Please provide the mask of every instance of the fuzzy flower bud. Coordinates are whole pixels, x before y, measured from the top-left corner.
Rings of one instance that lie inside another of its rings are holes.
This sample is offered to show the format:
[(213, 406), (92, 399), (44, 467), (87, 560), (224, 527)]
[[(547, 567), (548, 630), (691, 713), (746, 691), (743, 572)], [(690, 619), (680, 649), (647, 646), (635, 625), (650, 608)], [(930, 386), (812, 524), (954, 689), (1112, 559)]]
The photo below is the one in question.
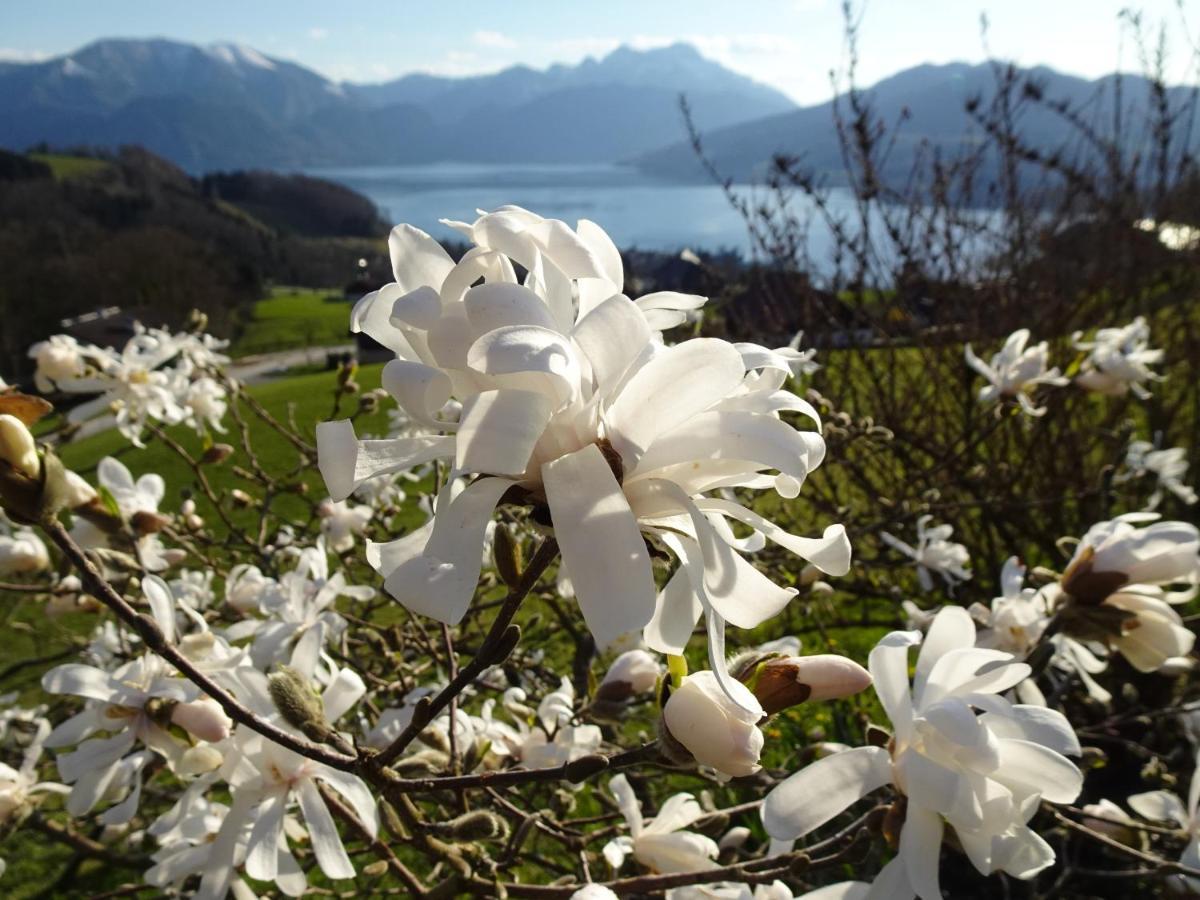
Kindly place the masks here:
[(871, 676), (862, 666), (845, 657), (829, 654), (803, 657), (772, 658), (760, 664), (746, 682), (768, 716), (809, 700), (826, 700), (843, 698), (862, 691), (871, 684)]
[(202, 697), (194, 701), (176, 704), (171, 714), (170, 721), (183, 728), (195, 737), (205, 741), (216, 743), (228, 737), (233, 722), (216, 701), (208, 697)]
[(478, 810), (463, 814), (447, 823), (447, 830), (452, 839), (458, 842), (467, 842), (487, 840), (495, 838), (504, 833), (504, 822), (494, 814), (483, 810)]
[(268, 688), (271, 699), (284, 720), (315, 740), (321, 740), (330, 731), (324, 720), (324, 710), (321, 698), (306, 679), (290, 666), (281, 665), (268, 678)]
[(758, 762), (764, 742), (763, 733), (756, 727), (764, 714), (759, 702), (747, 689), (735, 682), (730, 687), (739, 696), (739, 704), (732, 701), (718, 683), (713, 671), (702, 671), (686, 677), (678, 688), (672, 691), (663, 709), (663, 722), (672, 737), (690, 752), (696, 761), (733, 777), (751, 775), (760, 769)]

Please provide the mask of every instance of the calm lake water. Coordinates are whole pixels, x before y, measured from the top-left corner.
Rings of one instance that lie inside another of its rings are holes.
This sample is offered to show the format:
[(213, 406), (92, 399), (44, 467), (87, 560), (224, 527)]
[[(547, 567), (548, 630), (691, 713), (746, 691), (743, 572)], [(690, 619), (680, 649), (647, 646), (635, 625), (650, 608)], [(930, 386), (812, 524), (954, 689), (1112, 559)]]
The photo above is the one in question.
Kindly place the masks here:
[(441, 239), (453, 236), (453, 232), (438, 223), (439, 217), (473, 221), (476, 208), (492, 209), (509, 203), (523, 206), (545, 216), (562, 219), (573, 225), (578, 218), (591, 218), (607, 230), (619, 247), (674, 251), (688, 248), (708, 250), (733, 249), (747, 254), (750, 243), (742, 219), (730, 208), (721, 190), (714, 185), (688, 185), (661, 181), (630, 168), (613, 165), (504, 165), (440, 163), (427, 165), (330, 168), (309, 169), (308, 173), (344, 184), (370, 198), (391, 223), (410, 223)]

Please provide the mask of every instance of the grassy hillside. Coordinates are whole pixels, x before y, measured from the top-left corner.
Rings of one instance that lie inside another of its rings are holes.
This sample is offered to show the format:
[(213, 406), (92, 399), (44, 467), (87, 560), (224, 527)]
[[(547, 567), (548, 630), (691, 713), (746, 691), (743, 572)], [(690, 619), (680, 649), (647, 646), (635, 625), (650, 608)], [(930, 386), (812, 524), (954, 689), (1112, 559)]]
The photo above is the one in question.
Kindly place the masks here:
[(250, 318), (233, 344), (230, 352), (236, 357), (295, 348), (344, 343), (351, 338), (348, 331), (349, 305), (338, 291), (291, 287), (279, 287), (271, 290), (269, 296), (255, 304)]

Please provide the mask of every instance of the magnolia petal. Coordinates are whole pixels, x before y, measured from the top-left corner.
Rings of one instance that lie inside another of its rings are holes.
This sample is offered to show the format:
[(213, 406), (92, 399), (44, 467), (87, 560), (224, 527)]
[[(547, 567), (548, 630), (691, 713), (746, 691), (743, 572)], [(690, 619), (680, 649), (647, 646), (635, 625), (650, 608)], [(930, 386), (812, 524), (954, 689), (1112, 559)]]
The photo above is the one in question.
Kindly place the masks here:
[(316, 786), (311, 779), (303, 779), (298, 786), (297, 792), (301, 810), (306, 824), (318, 864), (326, 876), (332, 879), (346, 879), (355, 877), (355, 870), (346, 852), (328, 809)]
[(613, 296), (601, 303), (579, 321), (572, 335), (575, 341), (591, 364), (597, 392), (601, 397), (607, 397), (619, 382), (650, 340), (650, 331), (641, 312), (630, 300), (622, 295)]
[(279, 792), (267, 798), (258, 809), (248, 842), (245, 864), (246, 873), (253, 878), (269, 882), (274, 880), (278, 871), (279, 843), (282, 833), (288, 796), (287, 792)]
[(921, 633), (916, 631), (905, 632), (895, 631), (885, 636), (869, 654), (868, 668), (872, 677), (874, 689), (898, 736), (906, 737), (912, 730), (913, 710), (908, 675), (908, 649), (921, 642)]
[(975, 643), (975, 627), (970, 615), (964, 608), (956, 606), (947, 606), (938, 612), (924, 639), (917, 661), (913, 681), (913, 695), (918, 705), (926, 683), (935, 663), (950, 650), (973, 647)]
[(553, 526), (586, 622), (600, 647), (625, 633), (645, 627), (655, 611), (655, 587), (648, 553), (636, 519), (606, 459), (595, 444), (547, 463), (541, 470)]
[(1189, 817), (1180, 798), (1172, 792), (1160, 790), (1130, 796), (1126, 801), (1131, 809), (1143, 818), (1153, 821), (1174, 823), (1181, 827), (1188, 827)]
[(497, 282), (478, 285), (469, 289), (463, 299), (467, 319), (477, 337), (499, 328), (511, 326), (535, 326), (554, 331), (558, 330), (555, 320), (544, 300), (531, 290), (521, 285)]
[(693, 339), (668, 349), (656, 355), (630, 377), (608, 411), (607, 420), (610, 438), (630, 469), (658, 435), (667, 433), (704, 411), (737, 388), (746, 372), (741, 356), (729, 343), (714, 339)]
[(410, 360), (391, 360), (384, 368), (381, 375), (381, 385), (391, 395), (410, 418), (435, 428), (445, 429), (455, 424), (442, 422), (434, 417), (452, 396), (452, 383), (449, 377), (440, 369)]
[(482, 392), (470, 398), (464, 405), (459, 429), (456, 438), (456, 470), (467, 472), (518, 476), (524, 474), (533, 450), (555, 410), (555, 401), (543, 394), (526, 391), (502, 389)]
[(366, 693), (366, 686), (360, 675), (351, 669), (343, 667), (322, 693), (323, 708), (327, 722), (335, 722), (353, 707)]
[(117, 690), (112, 677), (107, 673), (95, 667), (81, 664), (65, 664), (56, 667), (45, 674), (41, 680), (42, 687), (46, 692), (56, 694), (70, 694), (95, 700), (108, 701), (112, 699)]
[(992, 777), (1009, 788), (1017, 795), (1039, 794), (1045, 799), (1054, 803), (1069, 803), (1074, 801), (1082, 790), (1083, 778), (1078, 768), (1066, 758), (1052, 750), (1028, 741), (1007, 739), (999, 741), (1000, 765)]
[(672, 575), (657, 598), (654, 615), (643, 631), (643, 639), (650, 648), (664, 654), (682, 655), (703, 610), (702, 602), (693, 588), (684, 567), (680, 566)]
[(948, 695), (961, 696), (972, 693), (1000, 693), (1013, 687), (1029, 676), (1031, 670), (1027, 664), (1018, 662), (1012, 654), (1002, 651), (968, 647), (946, 651), (932, 666), (918, 701), (918, 708), (931, 704)]
[(143, 592), (150, 606), (152, 615), (169, 644), (175, 642), (175, 631), (174, 598), (170, 588), (161, 578), (152, 574), (144, 576), (142, 584)]
[(358, 440), (350, 419), (318, 423), (316, 430), (318, 466), (333, 501), (345, 500), (361, 484), (372, 477), (406, 470), (429, 461), (454, 456), (456, 439), (452, 436), (424, 436), (379, 440)]
[[(494, 509), (501, 497), (516, 482), (501, 478), (485, 478), (474, 482), (448, 503), (440, 503), (427, 544), (385, 575), (384, 589), (413, 612), (449, 624), (457, 624), (469, 608), (480, 575), (484, 538)], [(411, 543), (402, 548), (410, 551), (419, 549)]]
[(851, 547), (843, 525), (838, 524), (827, 526), (821, 538), (806, 538), (791, 534), (758, 514), (732, 501), (708, 498), (700, 498), (695, 502), (702, 511), (717, 512), (740, 521), (761, 533), (768, 539), (782, 546), (811, 563), (826, 574), (837, 576), (844, 575), (849, 571), (851, 558)]
[(767, 833), (778, 840), (792, 840), (806, 835), (832, 819), (864, 796), (891, 782), (890, 756), (885, 749), (877, 747), (863, 747), (842, 752), (816, 761), (783, 781), (768, 794), (762, 806), (761, 815)]
[(939, 887), (939, 857), (944, 828), (941, 816), (915, 803), (910, 800), (900, 837), (899, 856), (903, 859), (909, 882), (921, 900), (943, 900)]
[(374, 797), (365, 783), (356, 776), (322, 765), (315, 771), (315, 777), (329, 785), (348, 802), (372, 839), (378, 834), (378, 812)]
[(438, 242), (425, 232), (411, 225), (401, 224), (392, 229), (388, 239), (388, 248), (396, 284), (406, 294), (425, 285), (439, 291), (447, 276), (454, 267), (454, 262)]
[(773, 469), (790, 476), (802, 483), (812, 468), (808, 465), (810, 444), (805, 432), (801, 432), (779, 419), (769, 416), (737, 411), (713, 411), (699, 414), (670, 431), (661, 431), (638, 461), (636, 468), (629, 475), (630, 479), (653, 474), (654, 470), (692, 461), (714, 459), (734, 459), (751, 463), (757, 469)]
[(496, 386), (546, 393), (560, 405), (568, 402), (578, 395), (580, 376), (579, 360), (568, 340), (552, 329), (531, 326), (510, 326), (499, 328), (482, 336), (471, 345), (467, 355), (467, 365), (474, 371), (491, 376)]
[(364, 333), (402, 359), (417, 359), (417, 354), (404, 333), (392, 323), (392, 310), (395, 302), (407, 292), (394, 282), (365, 295), (356, 302), (351, 312), (350, 329), (352, 333)]

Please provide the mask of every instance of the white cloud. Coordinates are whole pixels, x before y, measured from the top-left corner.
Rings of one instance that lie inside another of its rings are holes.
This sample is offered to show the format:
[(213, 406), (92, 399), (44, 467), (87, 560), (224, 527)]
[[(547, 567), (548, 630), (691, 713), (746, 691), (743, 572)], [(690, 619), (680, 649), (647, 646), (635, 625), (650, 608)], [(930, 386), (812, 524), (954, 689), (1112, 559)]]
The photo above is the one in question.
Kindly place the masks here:
[(328, 29), (321, 27), (313, 27), (308, 29), (308, 35), (312, 40), (316, 40), (318, 41), (323, 40), (328, 37), (329, 33)]
[(7, 48), (0, 47), (0, 62), (30, 63), (35, 62), (40, 62), (50, 58), (51, 54), (38, 50)]
[(480, 47), (491, 49), (514, 49), (517, 45), (517, 41), (501, 32), (490, 30), (477, 30), (472, 34), (471, 39), (474, 44)]

